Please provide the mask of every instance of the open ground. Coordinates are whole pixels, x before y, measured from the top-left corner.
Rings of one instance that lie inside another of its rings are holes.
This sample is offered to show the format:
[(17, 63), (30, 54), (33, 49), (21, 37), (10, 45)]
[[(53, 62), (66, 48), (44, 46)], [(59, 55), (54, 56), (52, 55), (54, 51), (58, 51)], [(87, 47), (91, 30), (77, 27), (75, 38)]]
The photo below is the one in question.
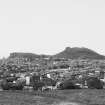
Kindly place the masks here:
[(104, 88), (103, 90), (98, 90), (92, 89), (94, 90), (86, 89), (81, 89), (77, 90), (59, 90), (55, 91), (45, 92), (31, 91), (33, 92), (25, 91), (1, 91), (0, 94), (0, 105), (105, 105), (105, 92)]

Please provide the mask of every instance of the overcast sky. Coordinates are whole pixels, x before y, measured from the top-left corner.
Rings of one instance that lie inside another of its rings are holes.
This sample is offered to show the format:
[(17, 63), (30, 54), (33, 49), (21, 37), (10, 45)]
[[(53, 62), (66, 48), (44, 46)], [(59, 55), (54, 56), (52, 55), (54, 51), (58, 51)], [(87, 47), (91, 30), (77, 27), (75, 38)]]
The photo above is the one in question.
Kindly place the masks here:
[(0, 0), (0, 58), (4, 56), (5, 57), (6, 57), (12, 52), (30, 52), (40, 54), (54, 54), (64, 50), (65, 47), (86, 47), (91, 49), (101, 54), (105, 54), (105, 37), (104, 39), (105, 33), (105, 0)]

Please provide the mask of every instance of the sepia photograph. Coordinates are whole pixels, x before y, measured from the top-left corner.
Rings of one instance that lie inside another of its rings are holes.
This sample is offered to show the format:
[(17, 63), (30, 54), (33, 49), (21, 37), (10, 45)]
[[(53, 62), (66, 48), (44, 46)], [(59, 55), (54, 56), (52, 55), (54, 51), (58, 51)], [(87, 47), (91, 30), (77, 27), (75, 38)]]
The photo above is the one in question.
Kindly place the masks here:
[(105, 0), (0, 0), (0, 105), (105, 105)]

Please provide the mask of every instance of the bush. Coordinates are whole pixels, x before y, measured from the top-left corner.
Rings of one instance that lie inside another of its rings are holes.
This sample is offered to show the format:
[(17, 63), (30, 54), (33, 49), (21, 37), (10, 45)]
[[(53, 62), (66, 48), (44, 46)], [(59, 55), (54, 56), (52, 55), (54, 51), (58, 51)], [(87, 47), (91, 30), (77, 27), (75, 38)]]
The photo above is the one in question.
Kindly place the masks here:
[(21, 82), (15, 82), (17, 83), (9, 82), (5, 79), (3, 80), (2, 80), (1, 84), (1, 88), (4, 90), (22, 90), (24, 86)]
[(51, 79), (52, 78), (46, 78), (48, 77), (44, 78), (43, 79), (42, 81), (45, 85), (50, 86), (55, 86), (56, 85), (56, 81)]
[(22, 90), (24, 87), (24, 85), (20, 83), (17, 83), (13, 84), (13, 82), (10, 86), (10, 89), (13, 90)]
[(33, 89), (36, 90), (40, 89), (44, 86), (46, 85), (42, 82), (34, 82), (33, 85)]
[(1, 84), (1, 88), (4, 90), (9, 90), (10, 89), (10, 85), (6, 80), (2, 80)]
[(91, 77), (87, 79), (87, 84), (88, 88), (93, 89), (103, 89), (103, 84), (98, 78), (94, 77)]
[(67, 81), (62, 82), (58, 88), (63, 89), (80, 89), (80, 87), (76, 85), (75, 84), (74, 82), (70, 80), (65, 80)]
[(43, 80), (38, 80), (38, 81), (34, 79), (32, 79), (32, 83), (31, 83), (33, 87), (34, 90), (36, 90), (40, 89), (44, 86), (55, 86), (56, 85), (56, 81), (55, 81), (51, 79), (46, 77), (46, 78), (41, 79)]

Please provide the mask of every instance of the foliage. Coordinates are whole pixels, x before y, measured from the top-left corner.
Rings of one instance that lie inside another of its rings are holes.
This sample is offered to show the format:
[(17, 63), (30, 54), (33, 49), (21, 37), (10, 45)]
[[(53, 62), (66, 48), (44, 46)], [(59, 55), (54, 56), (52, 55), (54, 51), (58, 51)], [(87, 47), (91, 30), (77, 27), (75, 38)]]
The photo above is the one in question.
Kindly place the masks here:
[(3, 79), (1, 83), (1, 86), (3, 90), (22, 90), (24, 86), (24, 84), (23, 83), (18, 81), (18, 83), (16, 80), (16, 84), (15, 82), (14, 84), (12, 80), (14, 80), (13, 78), (11, 79), (10, 77), (10, 81), (8, 77), (8, 79)]
[(80, 87), (74, 84), (76, 83), (70, 80), (65, 80), (67, 81), (62, 82), (58, 88), (63, 89), (80, 89)]
[(87, 79), (87, 84), (88, 88), (95, 89), (103, 89), (103, 83), (96, 77), (91, 77)]

